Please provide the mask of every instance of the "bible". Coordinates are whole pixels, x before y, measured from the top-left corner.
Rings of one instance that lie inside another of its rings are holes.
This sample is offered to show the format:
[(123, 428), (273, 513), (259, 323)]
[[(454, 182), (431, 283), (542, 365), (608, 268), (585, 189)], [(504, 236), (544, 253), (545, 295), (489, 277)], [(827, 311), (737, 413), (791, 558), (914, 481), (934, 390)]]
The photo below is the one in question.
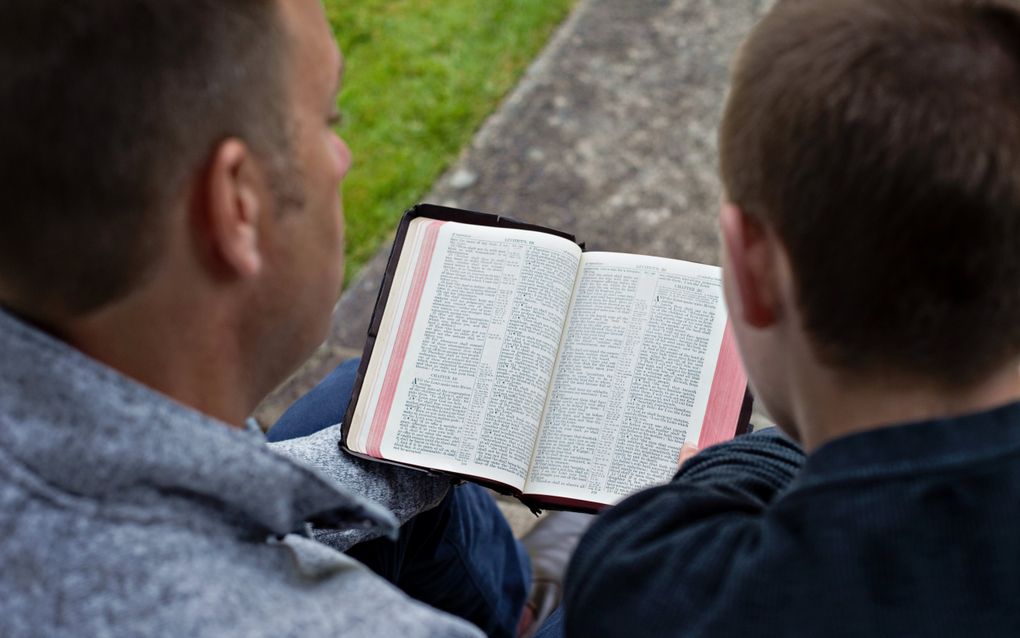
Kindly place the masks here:
[(357, 456), (453, 475), (514, 495), (531, 507), (597, 511), (640, 489), (670, 480), (685, 442), (702, 448), (747, 431), (751, 396), (726, 315), (719, 268), (672, 259), (605, 252), (590, 252), (565, 233), (493, 215), (421, 204), (406, 213), (398, 229), (343, 428), (341, 447)]

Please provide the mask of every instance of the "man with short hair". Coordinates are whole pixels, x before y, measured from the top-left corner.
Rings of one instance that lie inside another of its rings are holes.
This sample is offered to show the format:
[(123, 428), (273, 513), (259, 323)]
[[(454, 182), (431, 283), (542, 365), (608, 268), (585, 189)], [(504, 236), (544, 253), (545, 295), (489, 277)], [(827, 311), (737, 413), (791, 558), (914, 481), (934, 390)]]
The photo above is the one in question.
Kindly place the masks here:
[[(343, 62), (317, 0), (5, 0), (0, 5), (0, 351), (0, 633), (7, 636), (473, 636), (514, 636), (531, 576), (527, 558), (489, 497), (475, 487), (450, 488), (449, 481), (341, 455), (335, 426), (278, 448), (320, 470), (270, 450), (261, 433), (245, 431), (246, 419), (258, 403), (324, 339), (343, 276), (343, 225), (339, 187), (352, 162), (349, 150), (333, 130)], [(399, 591), (413, 579), (420, 597), (446, 614)]]
[(576, 552), (568, 574), (565, 619), (567, 636), (1000, 636), (1020, 633), (1020, 363), (1020, 4), (1012, 0), (780, 0), (754, 31), (739, 55), (719, 140), (725, 196), (720, 217), (726, 297), (742, 354), (757, 396), (789, 438), (762, 432), (707, 449), (684, 464), (672, 483), (636, 495), (599, 518)]

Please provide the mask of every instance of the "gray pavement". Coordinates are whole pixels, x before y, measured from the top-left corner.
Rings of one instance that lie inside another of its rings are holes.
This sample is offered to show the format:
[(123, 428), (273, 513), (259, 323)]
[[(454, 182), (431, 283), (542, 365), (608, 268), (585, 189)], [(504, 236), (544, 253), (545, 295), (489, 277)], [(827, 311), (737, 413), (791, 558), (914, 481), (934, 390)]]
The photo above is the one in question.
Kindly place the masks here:
[[(725, 96), (728, 68), (737, 46), (772, 2), (768, 0), (580, 0), (574, 11), (505, 102), (485, 124), (461, 159), (442, 177), (423, 201), (503, 214), (573, 232), (592, 249), (650, 254), (713, 263), (719, 260), (715, 217), (720, 191), (716, 170), (716, 131)], [(296, 375), (263, 403), (256, 415), (262, 424), (271, 424), (285, 408), (341, 360), (360, 354), (389, 249), (385, 245), (343, 295), (336, 309), (331, 338)]]

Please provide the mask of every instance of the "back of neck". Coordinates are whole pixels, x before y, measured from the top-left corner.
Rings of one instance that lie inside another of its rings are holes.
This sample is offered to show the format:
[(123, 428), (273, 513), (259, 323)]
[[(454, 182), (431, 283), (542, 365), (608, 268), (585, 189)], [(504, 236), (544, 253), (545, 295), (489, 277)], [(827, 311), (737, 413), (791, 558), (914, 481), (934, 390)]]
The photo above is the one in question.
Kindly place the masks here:
[(906, 423), (980, 412), (1020, 400), (1020, 362), (1013, 361), (971, 386), (949, 388), (924, 380), (893, 376), (862, 381), (835, 375), (818, 375), (797, 402), (796, 419), (801, 443), (809, 453), (829, 441), (850, 434)]

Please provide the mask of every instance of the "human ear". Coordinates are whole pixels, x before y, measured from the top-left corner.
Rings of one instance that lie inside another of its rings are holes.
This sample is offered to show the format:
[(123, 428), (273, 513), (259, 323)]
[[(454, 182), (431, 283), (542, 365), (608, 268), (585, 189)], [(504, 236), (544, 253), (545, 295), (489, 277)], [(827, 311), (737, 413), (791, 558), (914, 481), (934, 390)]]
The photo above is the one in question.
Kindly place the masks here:
[(755, 328), (766, 328), (777, 322), (779, 291), (776, 276), (776, 251), (779, 247), (777, 239), (762, 222), (748, 215), (732, 203), (723, 202), (720, 212), (720, 226), (725, 254), (724, 267), (727, 271), (727, 284), (732, 287), (731, 296), (737, 302), (730, 312), (738, 314), (741, 321)]
[(259, 217), (263, 212), (267, 190), (263, 173), (256, 158), (248, 146), (240, 140), (233, 138), (221, 142), (215, 149), (206, 173), (206, 185), (203, 210), (203, 226), (206, 230), (208, 242), (215, 258), (234, 275), (245, 278), (257, 275), (262, 268), (262, 256), (259, 241)]

